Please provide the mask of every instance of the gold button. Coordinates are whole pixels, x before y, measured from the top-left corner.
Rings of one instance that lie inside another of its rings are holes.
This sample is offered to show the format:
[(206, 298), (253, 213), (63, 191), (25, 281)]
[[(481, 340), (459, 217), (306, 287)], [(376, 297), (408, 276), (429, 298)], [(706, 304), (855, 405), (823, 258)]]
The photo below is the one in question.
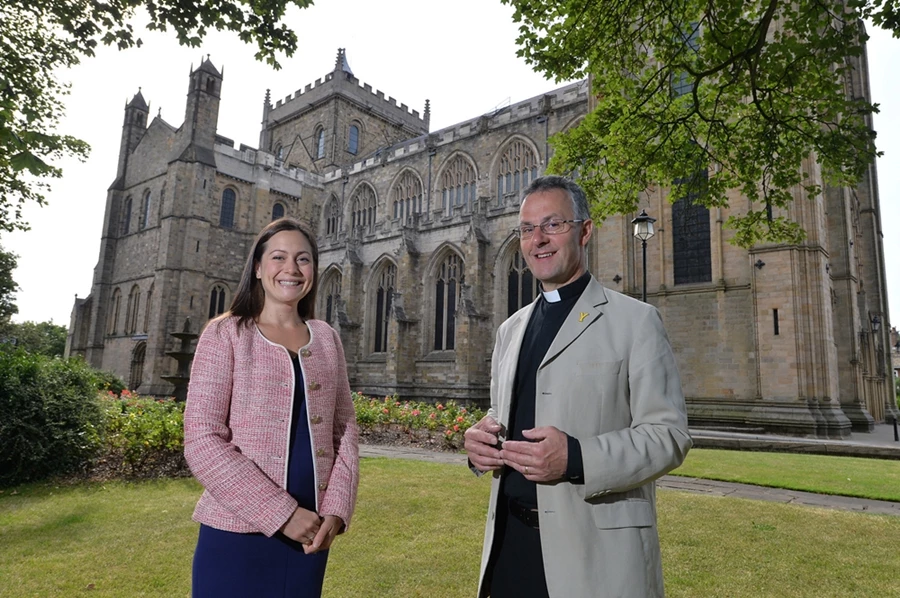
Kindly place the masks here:
[(312, 391), (316, 391), (316, 390), (320, 389), (320, 384), (317, 382), (312, 381), (308, 383), (308, 389)]
[(322, 419), (321, 416), (316, 415), (311, 417), (311, 421), (313, 424), (317, 424), (321, 423)]
[(318, 448), (316, 451), (316, 455), (320, 457), (325, 455), (325, 449), (323, 448)]
[(328, 484), (323, 482), (319, 484), (318, 489), (323, 491), (327, 489)]
[(312, 355), (311, 354), (310, 350), (304, 348), (300, 350), (300, 353), (301, 357), (309, 357)]

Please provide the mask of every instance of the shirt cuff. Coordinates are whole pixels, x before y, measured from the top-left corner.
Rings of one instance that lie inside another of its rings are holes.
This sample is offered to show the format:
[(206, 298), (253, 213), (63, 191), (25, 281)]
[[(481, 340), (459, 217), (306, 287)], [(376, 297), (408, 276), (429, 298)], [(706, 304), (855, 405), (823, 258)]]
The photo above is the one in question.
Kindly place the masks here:
[(584, 484), (584, 470), (583, 459), (580, 442), (574, 437), (567, 435), (568, 455), (568, 460), (566, 472), (566, 478), (570, 483), (577, 484)]

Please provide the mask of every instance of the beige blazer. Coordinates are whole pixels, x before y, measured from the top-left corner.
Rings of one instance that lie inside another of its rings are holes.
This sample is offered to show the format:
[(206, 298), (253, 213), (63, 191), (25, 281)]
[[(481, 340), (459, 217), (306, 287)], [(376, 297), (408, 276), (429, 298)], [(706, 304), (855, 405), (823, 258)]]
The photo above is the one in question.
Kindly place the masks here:
[[(655, 504), (655, 479), (680, 465), (691, 445), (681, 384), (674, 357), (656, 308), (605, 288), (593, 278), (562, 326), (538, 369), (536, 391), (536, 426), (554, 426), (580, 440), (583, 455), (585, 484), (537, 484), (542, 554), (551, 598), (652, 598), (664, 596)], [(489, 414), (504, 425), (508, 423), (514, 378), (524, 332), (535, 304), (531, 304), (511, 316), (498, 330), (492, 361), (491, 406)], [(479, 580), (479, 597), (487, 595), (484, 576), (493, 541), (500, 477), (494, 472)]]

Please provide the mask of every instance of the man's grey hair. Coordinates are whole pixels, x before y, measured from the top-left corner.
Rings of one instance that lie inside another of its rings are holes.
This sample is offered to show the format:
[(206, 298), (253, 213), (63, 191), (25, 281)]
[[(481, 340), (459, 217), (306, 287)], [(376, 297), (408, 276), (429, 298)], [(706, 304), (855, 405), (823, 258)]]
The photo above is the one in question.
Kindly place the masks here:
[(571, 200), (575, 219), (586, 220), (590, 219), (590, 209), (584, 192), (582, 188), (572, 180), (562, 176), (552, 175), (546, 175), (535, 179), (523, 192), (523, 201), (529, 194), (557, 189), (565, 191)]

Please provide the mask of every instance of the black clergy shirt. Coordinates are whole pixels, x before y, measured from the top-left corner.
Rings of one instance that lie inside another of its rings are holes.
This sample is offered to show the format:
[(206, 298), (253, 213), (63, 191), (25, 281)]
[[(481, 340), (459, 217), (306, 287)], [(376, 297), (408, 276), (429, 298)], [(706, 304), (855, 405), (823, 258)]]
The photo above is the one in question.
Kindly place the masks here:
[[(591, 279), (591, 274), (587, 272), (576, 280), (553, 292), (545, 293), (539, 298), (527, 325), (519, 355), (511, 405), (507, 440), (527, 441), (521, 431), (535, 428), (537, 370), (561, 327)], [(506, 496), (524, 506), (537, 508), (536, 483), (528, 480), (519, 472), (507, 466), (504, 477), (503, 491)], [(583, 463), (580, 442), (568, 435), (568, 462), (566, 477), (571, 483), (583, 483)]]

